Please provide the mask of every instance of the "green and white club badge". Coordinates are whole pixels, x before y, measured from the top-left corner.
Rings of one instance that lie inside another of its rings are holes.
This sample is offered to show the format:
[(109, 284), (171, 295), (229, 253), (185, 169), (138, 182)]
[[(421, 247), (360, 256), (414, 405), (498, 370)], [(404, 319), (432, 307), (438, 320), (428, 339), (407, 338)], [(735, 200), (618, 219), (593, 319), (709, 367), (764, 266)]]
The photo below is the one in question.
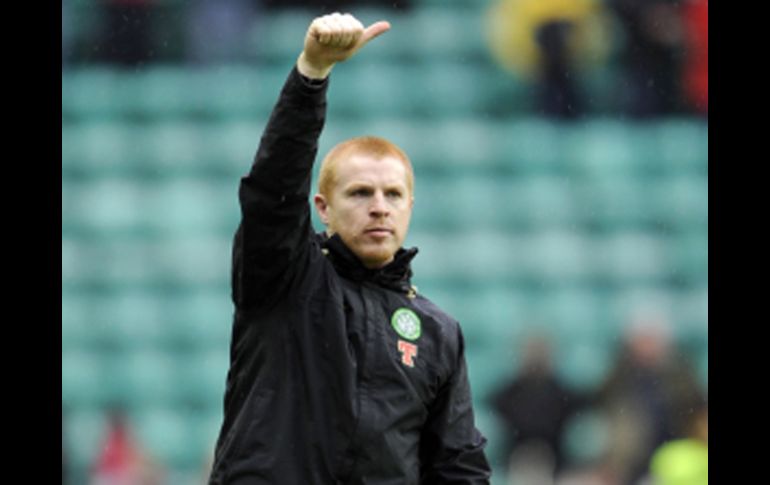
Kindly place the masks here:
[(421, 334), (421, 323), (420, 319), (415, 312), (407, 308), (399, 308), (392, 314), (391, 323), (396, 332), (405, 339), (411, 340), (415, 340), (419, 338)]

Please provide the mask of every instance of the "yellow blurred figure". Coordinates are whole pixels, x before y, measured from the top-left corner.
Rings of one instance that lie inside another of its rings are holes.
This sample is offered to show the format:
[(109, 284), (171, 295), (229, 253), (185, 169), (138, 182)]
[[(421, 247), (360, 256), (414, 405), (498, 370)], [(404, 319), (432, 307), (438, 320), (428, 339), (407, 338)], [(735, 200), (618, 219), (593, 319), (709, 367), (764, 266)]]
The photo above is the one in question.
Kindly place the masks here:
[(708, 423), (707, 408), (704, 406), (695, 414), (690, 436), (682, 439), (671, 441), (658, 448), (652, 457), (650, 465), (650, 475), (655, 485), (708, 485)]
[(545, 25), (557, 22), (570, 26), (567, 41), (567, 47), (570, 57), (578, 67), (600, 62), (606, 58), (611, 49), (609, 19), (604, 10), (601, 1), (595, 0), (500, 0), (489, 8), (487, 20), (487, 31), (492, 55), (503, 67), (525, 77), (534, 77), (542, 61), (540, 47), (537, 40), (539, 30)]

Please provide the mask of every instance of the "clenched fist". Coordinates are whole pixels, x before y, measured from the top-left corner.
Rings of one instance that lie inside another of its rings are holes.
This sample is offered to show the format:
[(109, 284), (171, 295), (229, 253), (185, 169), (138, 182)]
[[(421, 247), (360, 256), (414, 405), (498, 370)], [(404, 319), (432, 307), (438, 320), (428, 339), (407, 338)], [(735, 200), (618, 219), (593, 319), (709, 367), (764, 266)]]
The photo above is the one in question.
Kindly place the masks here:
[(356, 18), (349, 14), (334, 13), (314, 19), (308, 28), (304, 43), (304, 49), (297, 62), (297, 67), (300, 73), (310, 78), (319, 79), (326, 78), (336, 62), (342, 62), (350, 57), (371, 40), (390, 29), (390, 24), (385, 21), (379, 21), (366, 28)]

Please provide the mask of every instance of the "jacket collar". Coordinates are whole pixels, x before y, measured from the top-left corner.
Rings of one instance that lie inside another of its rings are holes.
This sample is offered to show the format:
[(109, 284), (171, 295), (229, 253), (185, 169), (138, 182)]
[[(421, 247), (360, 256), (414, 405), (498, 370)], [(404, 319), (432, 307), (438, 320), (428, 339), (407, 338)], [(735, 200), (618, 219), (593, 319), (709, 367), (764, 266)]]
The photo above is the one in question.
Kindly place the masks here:
[(394, 260), (382, 268), (374, 269), (366, 268), (359, 259), (345, 244), (337, 233), (330, 237), (324, 232), (317, 234), (320, 240), (321, 246), (338, 273), (342, 276), (358, 282), (368, 281), (396, 291), (408, 293), (412, 290), (411, 281), (412, 272), (410, 263), (418, 252), (418, 248), (400, 248), (394, 256)]

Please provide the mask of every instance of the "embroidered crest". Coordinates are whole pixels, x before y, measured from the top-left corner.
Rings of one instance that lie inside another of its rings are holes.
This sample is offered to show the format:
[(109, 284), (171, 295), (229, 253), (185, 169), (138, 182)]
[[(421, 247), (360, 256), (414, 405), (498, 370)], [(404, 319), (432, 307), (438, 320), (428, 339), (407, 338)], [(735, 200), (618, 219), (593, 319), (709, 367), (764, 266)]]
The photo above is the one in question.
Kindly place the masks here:
[(400, 308), (394, 312), (391, 319), (391, 323), (396, 332), (402, 337), (408, 340), (415, 340), (419, 338), (421, 334), (421, 321), (415, 312), (407, 308)]

